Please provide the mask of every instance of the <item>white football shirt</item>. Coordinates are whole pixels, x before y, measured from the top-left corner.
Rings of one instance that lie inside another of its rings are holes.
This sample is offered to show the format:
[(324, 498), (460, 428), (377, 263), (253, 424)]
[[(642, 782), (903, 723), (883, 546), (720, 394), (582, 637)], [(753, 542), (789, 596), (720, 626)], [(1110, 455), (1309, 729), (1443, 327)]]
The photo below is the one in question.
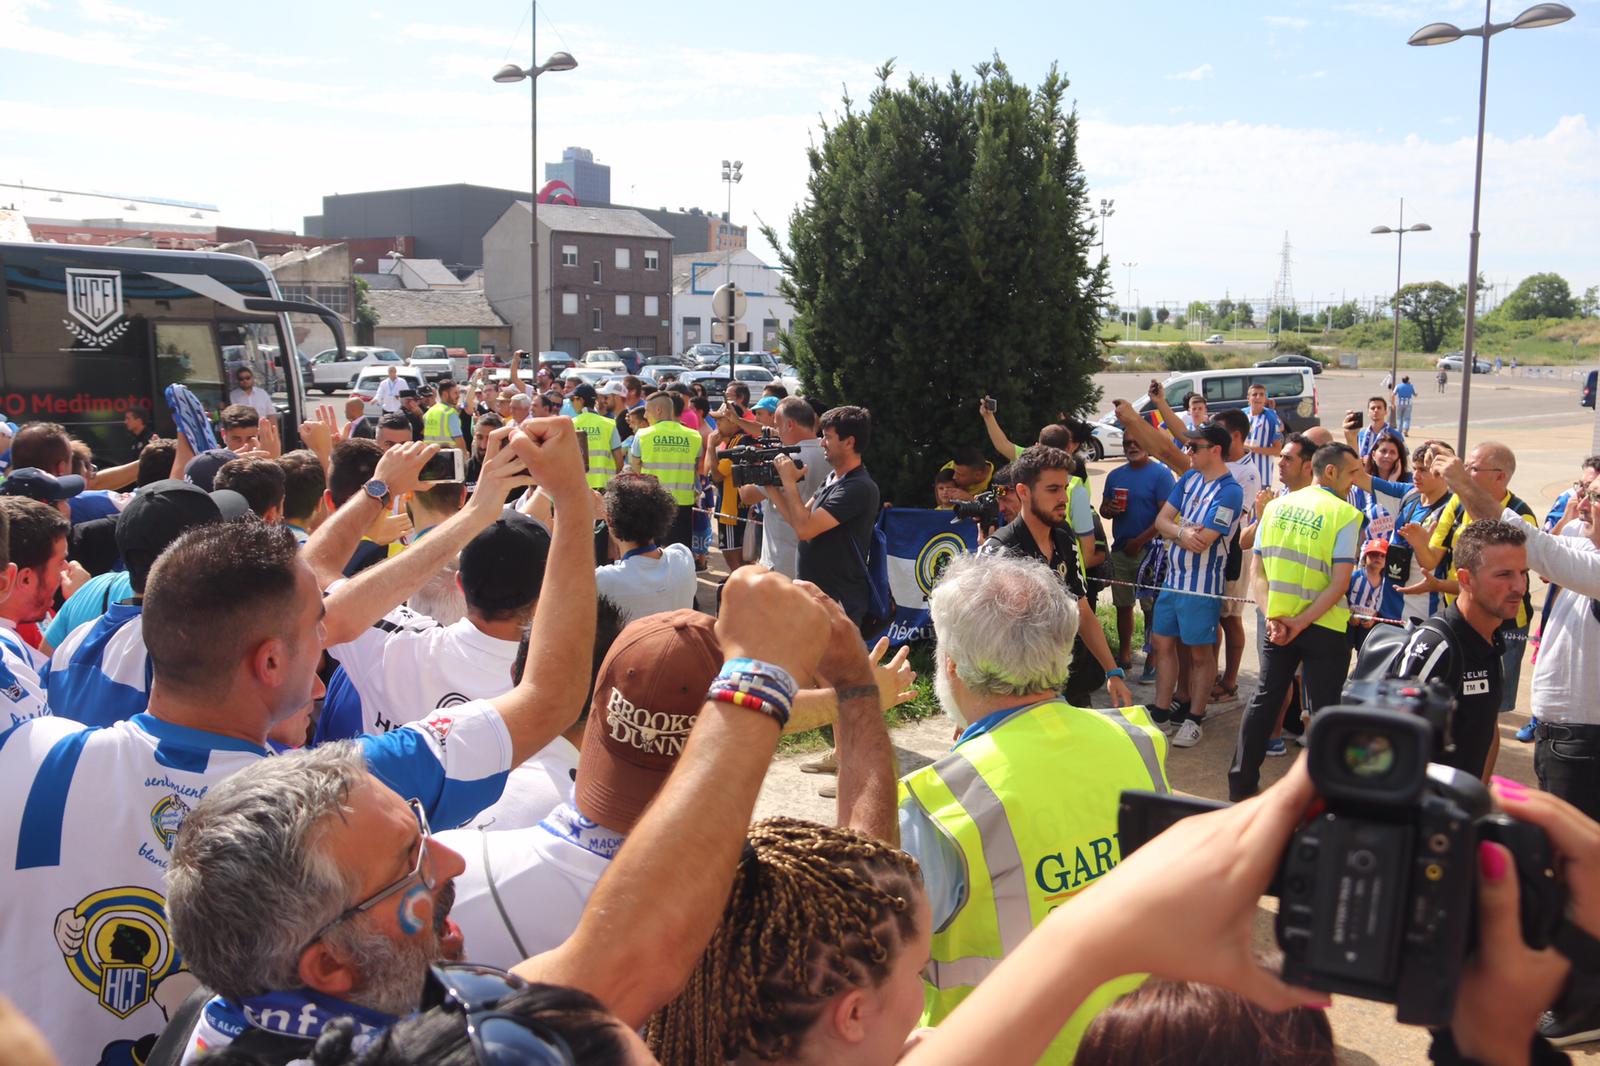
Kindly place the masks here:
[[(147, 713), (99, 730), (51, 715), (28, 720), (0, 737), (0, 863), (13, 863), (0, 898), (0, 939), (8, 963), (0, 977), (0, 989), (39, 1027), (62, 1063), (98, 1063), (104, 1054), (158, 1031), (195, 985), (173, 947), (165, 912), (163, 879), (170, 849), (186, 815), (214, 784), (269, 753), (247, 742), (168, 723)], [(371, 772), (400, 795), (422, 801), (433, 825), (461, 825), (498, 798), (510, 765), (511, 741), (502, 719), (489, 703), (472, 703), (432, 714), (420, 723), (361, 741)]]

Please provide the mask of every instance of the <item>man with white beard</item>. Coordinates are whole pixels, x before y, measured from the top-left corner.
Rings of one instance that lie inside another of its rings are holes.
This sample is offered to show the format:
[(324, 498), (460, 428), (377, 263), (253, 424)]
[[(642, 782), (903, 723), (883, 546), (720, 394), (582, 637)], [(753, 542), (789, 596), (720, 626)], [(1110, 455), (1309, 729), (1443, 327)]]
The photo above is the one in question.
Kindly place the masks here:
[[(1079, 622), (1077, 604), (1049, 567), (1035, 559), (1004, 554), (958, 557), (948, 566), (929, 597), (936, 640), (935, 689), (942, 708), (962, 730), (950, 754), (900, 780), (901, 845), (919, 861), (933, 914), (931, 961), (923, 976), (932, 986), (921, 1024), (936, 1025), (1028, 934), (1035, 915), (1043, 916), (1114, 867), (1120, 858), (1116, 836), (1119, 795), (1125, 789), (1168, 791), (1164, 773), (1165, 738), (1140, 707), (1089, 709), (1070, 706), (1062, 698)], [(1125, 977), (1100, 988), (1076, 1013), (1041, 1062), (1069, 1064), (1078, 1039), (1094, 1014), (1141, 980)]]

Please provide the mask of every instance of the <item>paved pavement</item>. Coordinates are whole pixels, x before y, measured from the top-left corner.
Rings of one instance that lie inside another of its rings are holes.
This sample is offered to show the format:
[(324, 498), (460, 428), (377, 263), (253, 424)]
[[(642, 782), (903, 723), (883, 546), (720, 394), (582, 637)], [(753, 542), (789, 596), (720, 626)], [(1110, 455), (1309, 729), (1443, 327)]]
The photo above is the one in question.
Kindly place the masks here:
[[(1518, 471), (1512, 487), (1542, 514), (1574, 477), (1581, 457), (1588, 454), (1593, 412), (1579, 410), (1566, 382), (1552, 384), (1495, 380), (1475, 393), (1474, 411), (1482, 411), (1484, 419), (1473, 418), (1472, 442), (1493, 437), (1509, 444), (1518, 455)], [(1247, 649), (1238, 702), (1212, 708), (1203, 739), (1195, 748), (1170, 750), (1167, 760), (1169, 779), (1175, 790), (1225, 800), (1225, 775), (1231, 759), (1240, 711), (1256, 686), (1253, 615), (1246, 615)], [(1344, 1064), (1400, 1064), (1426, 1061), (1427, 1035), (1420, 1030), (1396, 1024), (1391, 1006), (1338, 996), (1329, 1015)], [(816, 796), (816, 786), (825, 779), (799, 773), (798, 764), (809, 756), (779, 757), (766, 780), (756, 816), (782, 813), (821, 820), (834, 818), (833, 803)], [(916, 768), (948, 751), (953, 727), (941, 717), (897, 729), (893, 736), (903, 773)], [(1511, 734), (1525, 721), (1532, 670), (1524, 664), (1517, 711), (1503, 717), (1497, 772), (1533, 787), (1532, 746), (1518, 743)], [(1324, 413), (1335, 403), (1340, 411), (1374, 391), (1380, 373), (1331, 371), (1318, 380), (1325, 390)], [(1420, 401), (1413, 429), (1454, 439), (1454, 413)], [(1271, 922), (1275, 901), (1263, 899), (1257, 931), (1257, 948), (1266, 953), (1274, 949)], [(1276, 781), (1292, 764), (1294, 758), (1266, 759), (1262, 783)], [(1102, 375), (1096, 379), (1114, 397), (1113, 385), (1142, 384), (1130, 375)], [(1600, 1062), (1600, 1044), (1574, 1054), (1575, 1060)], [(1097, 482), (1115, 463), (1091, 463), (1092, 479)], [(1135, 697), (1153, 698), (1153, 686), (1134, 685)], [(1535, 579), (1536, 601), (1542, 602), (1542, 583)]]

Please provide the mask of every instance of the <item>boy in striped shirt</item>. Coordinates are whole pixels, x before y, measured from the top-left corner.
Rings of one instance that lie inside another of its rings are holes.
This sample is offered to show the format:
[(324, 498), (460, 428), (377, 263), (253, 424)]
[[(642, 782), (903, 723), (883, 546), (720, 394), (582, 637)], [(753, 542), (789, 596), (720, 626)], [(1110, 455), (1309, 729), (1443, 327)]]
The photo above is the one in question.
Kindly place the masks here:
[(1273, 488), (1274, 470), (1274, 459), (1281, 452), (1284, 429), (1281, 420), (1274, 410), (1266, 407), (1267, 393), (1265, 385), (1253, 384), (1248, 389), (1247, 396), (1249, 407), (1250, 428), (1245, 444), (1245, 449), (1256, 461), (1261, 487), (1269, 489)]
[(1243, 490), (1229, 473), (1225, 456), (1233, 438), (1224, 427), (1210, 422), (1186, 434), (1185, 450), (1190, 453), (1192, 468), (1181, 477), (1155, 521), (1158, 531), (1169, 544), (1168, 570), (1163, 589), (1157, 598), (1153, 626), (1153, 639), (1157, 661), (1157, 698), (1152, 718), (1165, 718), (1179, 677), (1178, 644), (1186, 645), (1190, 659), (1188, 697), (1171, 704), (1170, 723), (1175, 726), (1173, 746), (1191, 747), (1201, 739), (1201, 727), (1214, 678), (1216, 636), (1226, 582), (1224, 573), (1229, 541), (1237, 527), (1243, 505)]
[(1352, 648), (1359, 651), (1379, 614), (1386, 588), (1385, 567), (1387, 558), (1388, 542), (1379, 538), (1372, 538), (1365, 543), (1362, 553), (1362, 566), (1353, 572), (1347, 598), (1350, 614), (1348, 634)]

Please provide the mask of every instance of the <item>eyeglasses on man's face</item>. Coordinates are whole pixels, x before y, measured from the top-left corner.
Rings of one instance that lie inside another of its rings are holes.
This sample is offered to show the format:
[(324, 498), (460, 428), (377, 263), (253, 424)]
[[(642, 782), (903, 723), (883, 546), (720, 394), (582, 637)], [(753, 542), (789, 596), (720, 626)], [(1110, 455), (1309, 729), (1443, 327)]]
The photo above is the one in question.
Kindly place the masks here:
[(336, 926), (373, 908), (395, 895), (414, 882), (419, 882), (430, 891), (435, 891), (444, 880), (438, 876), (432, 860), (431, 833), (425, 810), (420, 801), (412, 799), (407, 804), (418, 825), (417, 852), (416, 861), (411, 871), (399, 879), (347, 908), (339, 915), (323, 926), (307, 942), (307, 947), (321, 939)]

